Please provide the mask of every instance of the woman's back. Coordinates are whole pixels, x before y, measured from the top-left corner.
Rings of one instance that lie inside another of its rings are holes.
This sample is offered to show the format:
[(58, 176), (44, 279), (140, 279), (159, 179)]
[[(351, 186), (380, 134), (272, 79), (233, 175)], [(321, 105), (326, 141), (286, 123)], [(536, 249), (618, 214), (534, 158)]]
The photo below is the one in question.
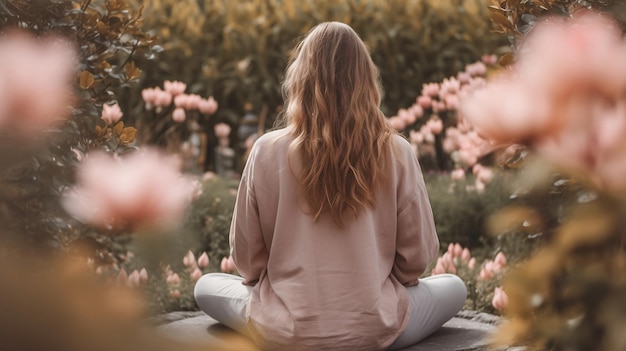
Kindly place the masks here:
[(232, 252), (239, 271), (249, 285), (254, 283), (248, 309), (250, 327), (256, 339), (267, 343), (271, 349), (309, 349), (313, 350), (380, 349), (392, 344), (407, 321), (407, 297), (403, 285), (417, 280), (439, 248), (432, 217), (416, 158), (409, 144), (400, 136), (392, 136), (393, 154), (386, 175), (387, 181), (375, 190), (376, 206), (362, 210), (357, 217), (340, 227), (329, 213), (323, 213), (316, 219), (308, 213), (306, 204), (298, 195), (299, 162), (290, 161), (288, 150), (293, 140), (289, 129), (282, 129), (265, 135), (257, 141), (244, 172), (235, 214), (238, 219), (231, 229)]

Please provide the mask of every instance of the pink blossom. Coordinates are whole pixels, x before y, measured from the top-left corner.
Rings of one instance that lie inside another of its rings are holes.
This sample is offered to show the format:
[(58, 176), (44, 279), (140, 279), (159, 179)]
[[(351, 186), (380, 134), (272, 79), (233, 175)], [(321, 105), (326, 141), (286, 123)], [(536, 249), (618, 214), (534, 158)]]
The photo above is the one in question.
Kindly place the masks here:
[(228, 124), (224, 123), (219, 123), (214, 126), (214, 132), (216, 137), (221, 139), (222, 138), (226, 138), (230, 135), (231, 129), (231, 128)]
[(432, 104), (432, 108), (433, 112), (437, 113), (446, 111), (447, 107), (444, 101), (433, 100)]
[(455, 168), (451, 173), (451, 178), (455, 180), (460, 180), (465, 178), (465, 172), (464, 170), (460, 168)]
[(436, 135), (441, 133), (443, 129), (443, 123), (441, 119), (437, 118), (431, 118), (427, 123), (431, 132)]
[(405, 129), (407, 125), (406, 124), (406, 123), (402, 118), (395, 116), (388, 118), (387, 121), (391, 127), (398, 131), (401, 131)]
[(195, 256), (192, 251), (188, 251), (186, 255), (184, 256), (183, 260), (183, 264), (187, 267), (195, 267), (196, 263), (196, 259)]
[(477, 193), (483, 193), (485, 189), (485, 183), (480, 180), (481, 179), (477, 179), (475, 180), (474, 189), (475, 189)]
[(494, 261), (497, 266), (501, 268), (506, 266), (507, 265), (507, 261), (506, 257), (503, 252), (498, 252), (498, 253), (495, 258)]
[(461, 256), (461, 258), (464, 262), (468, 262), (471, 258), (471, 254), (468, 248), (463, 248), (463, 249), (460, 256)]
[(182, 217), (186, 207), (191, 200), (193, 189), (192, 183), (183, 177), (179, 171), (179, 160), (165, 156), (153, 149), (148, 148), (132, 152), (128, 156), (115, 158), (100, 152), (90, 153), (77, 171), (77, 185), (66, 193), (62, 201), (63, 205), (68, 212), (80, 220), (95, 226), (111, 229), (135, 229), (146, 226), (162, 227), (176, 224)]
[(139, 273), (140, 277), (140, 281), (142, 284), (148, 281), (148, 274), (145, 268), (142, 268)]
[(186, 119), (186, 114), (184, 109), (180, 107), (176, 107), (172, 113), (172, 118), (175, 122), (180, 123), (184, 122)]
[(409, 108), (409, 112), (413, 114), (414, 115), (416, 119), (423, 117), (424, 113), (424, 111), (422, 107), (418, 104), (414, 104)]
[(626, 168), (626, 155), (623, 151), (626, 147), (626, 64), (626, 43), (617, 24), (604, 15), (588, 12), (579, 12), (571, 19), (552, 18), (541, 21), (524, 41), (515, 68), (492, 81), (483, 89), (474, 91), (461, 103), (462, 116), (467, 118), (481, 135), (499, 143), (518, 143), (531, 146), (542, 156), (566, 171), (585, 177), (601, 189), (626, 193), (626, 178), (622, 176)]
[(156, 98), (157, 94), (155, 89), (153, 88), (146, 88), (141, 91), (142, 98), (146, 104), (149, 104), (154, 105)]
[(56, 122), (66, 119), (69, 115), (69, 108), (74, 102), (71, 82), (75, 75), (75, 67), (78, 66), (74, 48), (68, 41), (52, 36), (46, 36), (37, 38), (26, 32), (15, 30), (7, 31), (0, 36), (0, 93), (2, 101), (0, 101), (0, 124), (24, 133), (38, 132), (43, 128)]
[(170, 285), (171, 286), (176, 286), (180, 284), (180, 278), (178, 274), (176, 273), (172, 273), (168, 275), (166, 279), (166, 284)]
[(469, 261), (468, 264), (468, 268), (470, 269), (474, 269), (476, 263), (476, 259), (472, 257)]
[(190, 273), (190, 278), (194, 281), (196, 281), (200, 279), (201, 278), (203, 274), (201, 270), (197, 267)]
[(438, 94), (440, 98), (442, 98), (447, 95), (451, 94), (455, 94), (459, 92), (461, 87), (461, 83), (454, 77), (449, 77), (451, 78), (444, 78), (443, 83), (442, 81), (440, 89), (439, 94)]
[(487, 69), (484, 63), (479, 61), (472, 64), (467, 65), (465, 71), (467, 73), (471, 76), (482, 76), (486, 74), (487, 73)]
[(438, 83), (426, 83), (428, 84), (423, 84), (422, 93), (421, 95), (432, 97), (438, 96), (439, 94), (440, 87)]
[(500, 311), (506, 308), (508, 304), (508, 297), (506, 293), (502, 288), (498, 287), (496, 287), (494, 293), (493, 299), (492, 300), (492, 304), (494, 308)]
[(199, 102), (198, 106), (198, 110), (202, 113), (206, 115), (210, 115), (214, 114), (217, 110), (218, 109), (218, 105), (215, 99), (212, 96), (207, 99), (203, 99)]
[(469, 83), (471, 79), (472, 78), (470, 74), (466, 72), (459, 72), (457, 75), (457, 79), (460, 83), (465, 84)]
[(127, 286), (134, 288), (139, 287), (141, 282), (140, 281), (140, 273), (136, 270), (134, 270), (128, 277), (127, 282)]
[(398, 112), (398, 117), (404, 121), (406, 125), (410, 125), (416, 122), (416, 116), (408, 110), (406, 109), (400, 109)]
[(180, 290), (176, 289), (173, 290), (169, 292), (171, 293), (169, 293), (171, 297), (177, 299), (181, 297), (181, 293)]
[(188, 103), (190, 96), (186, 94), (181, 94), (176, 96), (173, 98), (174, 104), (177, 108), (186, 109), (187, 109)]
[(460, 114), (470, 122), (481, 136), (499, 142), (522, 142), (543, 135), (553, 133), (562, 126), (563, 122), (562, 118), (550, 115), (550, 101), (537, 90), (530, 90), (514, 81), (507, 78), (492, 80), (485, 88), (475, 91), (460, 103)]
[(230, 257), (224, 257), (221, 262), (220, 268), (222, 272), (232, 272), (236, 270), (236, 269), (232, 256), (228, 256)]
[(169, 106), (172, 102), (173, 97), (172, 96), (169, 92), (164, 91), (157, 87), (154, 91), (155, 93), (154, 101), (154, 105), (158, 107), (164, 107)]
[(471, 150), (466, 149), (462, 149), (458, 151), (458, 154), (461, 162), (463, 162), (466, 166), (470, 167), (474, 165), (478, 160), (476, 153)]
[(199, 106), (203, 99), (198, 95), (196, 94), (190, 94), (188, 97), (186, 104), (186, 109), (191, 110), (198, 110)]
[(209, 258), (206, 252), (203, 252), (198, 259), (198, 266), (201, 268), (206, 268), (209, 264)]
[(423, 108), (423, 109), (427, 109), (431, 108), (432, 104), (432, 97), (425, 95), (420, 95), (416, 100), (417, 104)]
[(481, 57), (481, 61), (486, 64), (489, 65), (495, 65), (497, 62), (497, 56), (495, 55), (484, 55)]
[(112, 125), (118, 122), (122, 118), (123, 114), (118, 104), (114, 103), (113, 105), (103, 104), (101, 116), (101, 120), (105, 121), (106, 125)]
[(164, 80), (164, 90), (169, 93), (174, 97), (183, 93), (185, 93), (184, 92), (186, 88), (186, 84), (182, 82), (178, 81), (170, 81), (166, 80), (165, 82)]
[(443, 97), (443, 99), (445, 104), (448, 110), (458, 110), (458, 109), (460, 105), (460, 100), (458, 95), (454, 94), (448, 94)]
[(424, 140), (424, 135), (418, 131), (412, 130), (409, 133), (410, 139), (413, 144), (421, 144)]

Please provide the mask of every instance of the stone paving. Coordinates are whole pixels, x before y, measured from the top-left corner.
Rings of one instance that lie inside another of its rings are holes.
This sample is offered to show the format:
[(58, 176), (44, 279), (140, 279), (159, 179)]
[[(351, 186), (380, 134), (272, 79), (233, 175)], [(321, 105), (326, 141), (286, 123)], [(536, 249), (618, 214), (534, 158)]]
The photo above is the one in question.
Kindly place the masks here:
[[(469, 311), (461, 311), (457, 316), (449, 321), (441, 328), (422, 342), (404, 349), (402, 351), (424, 351), (428, 350), (455, 351), (480, 351), (489, 350), (486, 346), (490, 334), (494, 331), (499, 320), (497, 316)], [(191, 342), (214, 345), (218, 347), (226, 342), (224, 337), (229, 329), (221, 325), (202, 312), (173, 312), (159, 317), (153, 320), (157, 329), (169, 337), (178, 341)], [(520, 351), (524, 348), (510, 348), (506, 351)]]

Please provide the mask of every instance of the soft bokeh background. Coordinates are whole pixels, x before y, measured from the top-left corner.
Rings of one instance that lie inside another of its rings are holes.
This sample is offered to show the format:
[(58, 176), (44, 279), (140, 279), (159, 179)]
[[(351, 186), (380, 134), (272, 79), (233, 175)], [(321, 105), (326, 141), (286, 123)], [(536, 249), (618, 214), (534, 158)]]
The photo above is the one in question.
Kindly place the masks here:
[[(455, 273), (464, 279), (470, 292), (465, 308), (504, 315), (507, 319), (495, 341), (500, 344), (522, 344), (550, 350), (623, 350), (626, 344), (621, 332), (626, 324), (624, 226), (626, 175), (626, 45), (623, 38), (626, 9), (622, 1), (356, 0), (313, 1), (269, 0), (9, 0), (0, 2), (0, 277), (0, 341), (11, 350), (55, 350), (196, 349), (162, 339), (146, 327), (150, 318), (166, 312), (197, 309), (192, 297), (193, 284), (204, 272), (237, 272), (229, 256), (228, 233), (240, 169), (255, 138), (273, 126), (281, 111), (280, 81), (292, 47), (314, 24), (331, 19), (348, 23), (362, 36), (381, 72), (385, 93), (382, 107), (391, 125), (410, 140), (422, 165), (443, 250), (426, 274)], [(234, 338), (230, 350), (251, 348), (248, 342)]]

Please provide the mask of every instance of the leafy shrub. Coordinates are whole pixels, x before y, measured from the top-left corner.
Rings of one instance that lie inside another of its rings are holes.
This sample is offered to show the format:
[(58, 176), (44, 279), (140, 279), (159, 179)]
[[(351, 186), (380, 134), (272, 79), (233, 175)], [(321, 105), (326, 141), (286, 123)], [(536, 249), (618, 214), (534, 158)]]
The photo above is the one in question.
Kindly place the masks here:
[(492, 183), (488, 184), (482, 192), (473, 189), (474, 181), (473, 176), (463, 180), (453, 180), (449, 174), (438, 174), (430, 175), (425, 176), (427, 189), (434, 215), (437, 230), (442, 246), (446, 246), (450, 243), (457, 243), (474, 248), (491, 243), (488, 235), (487, 220), (491, 214), (509, 202), (509, 189), (506, 184), (507, 180), (505, 176), (496, 177)]
[[(63, 248), (76, 239), (83, 237), (94, 238), (93, 242), (102, 239), (98, 233), (71, 220), (58, 204), (59, 195), (73, 182), (75, 166), (87, 151), (94, 149), (122, 152), (127, 149), (132, 139), (126, 138), (124, 143), (120, 143), (121, 134), (132, 133), (132, 129), (106, 129), (100, 119), (102, 104), (116, 100), (112, 90), (129, 85), (138, 78), (140, 72), (133, 61), (140, 55), (145, 60), (151, 59), (155, 49), (153, 38), (140, 28), (140, 11), (130, 11), (123, 0), (94, 1), (84, 0), (59, 1), (51, 0), (34, 1), (24, 0), (2, 1), (0, 15), (0, 31), (6, 31), (16, 28), (41, 36), (53, 34), (63, 37), (75, 44), (78, 55), (78, 69), (76, 79), (76, 89), (77, 101), (70, 120), (64, 126), (48, 130), (41, 146), (20, 155), (19, 160), (5, 166), (0, 177), (7, 189), (19, 189), (15, 191), (4, 191), (0, 194), (3, 210), (0, 214), (7, 229), (4, 234), (14, 233), (13, 237), (41, 246)], [(6, 159), (13, 157), (31, 141), (17, 140), (11, 148), (3, 148), (1, 158)]]

